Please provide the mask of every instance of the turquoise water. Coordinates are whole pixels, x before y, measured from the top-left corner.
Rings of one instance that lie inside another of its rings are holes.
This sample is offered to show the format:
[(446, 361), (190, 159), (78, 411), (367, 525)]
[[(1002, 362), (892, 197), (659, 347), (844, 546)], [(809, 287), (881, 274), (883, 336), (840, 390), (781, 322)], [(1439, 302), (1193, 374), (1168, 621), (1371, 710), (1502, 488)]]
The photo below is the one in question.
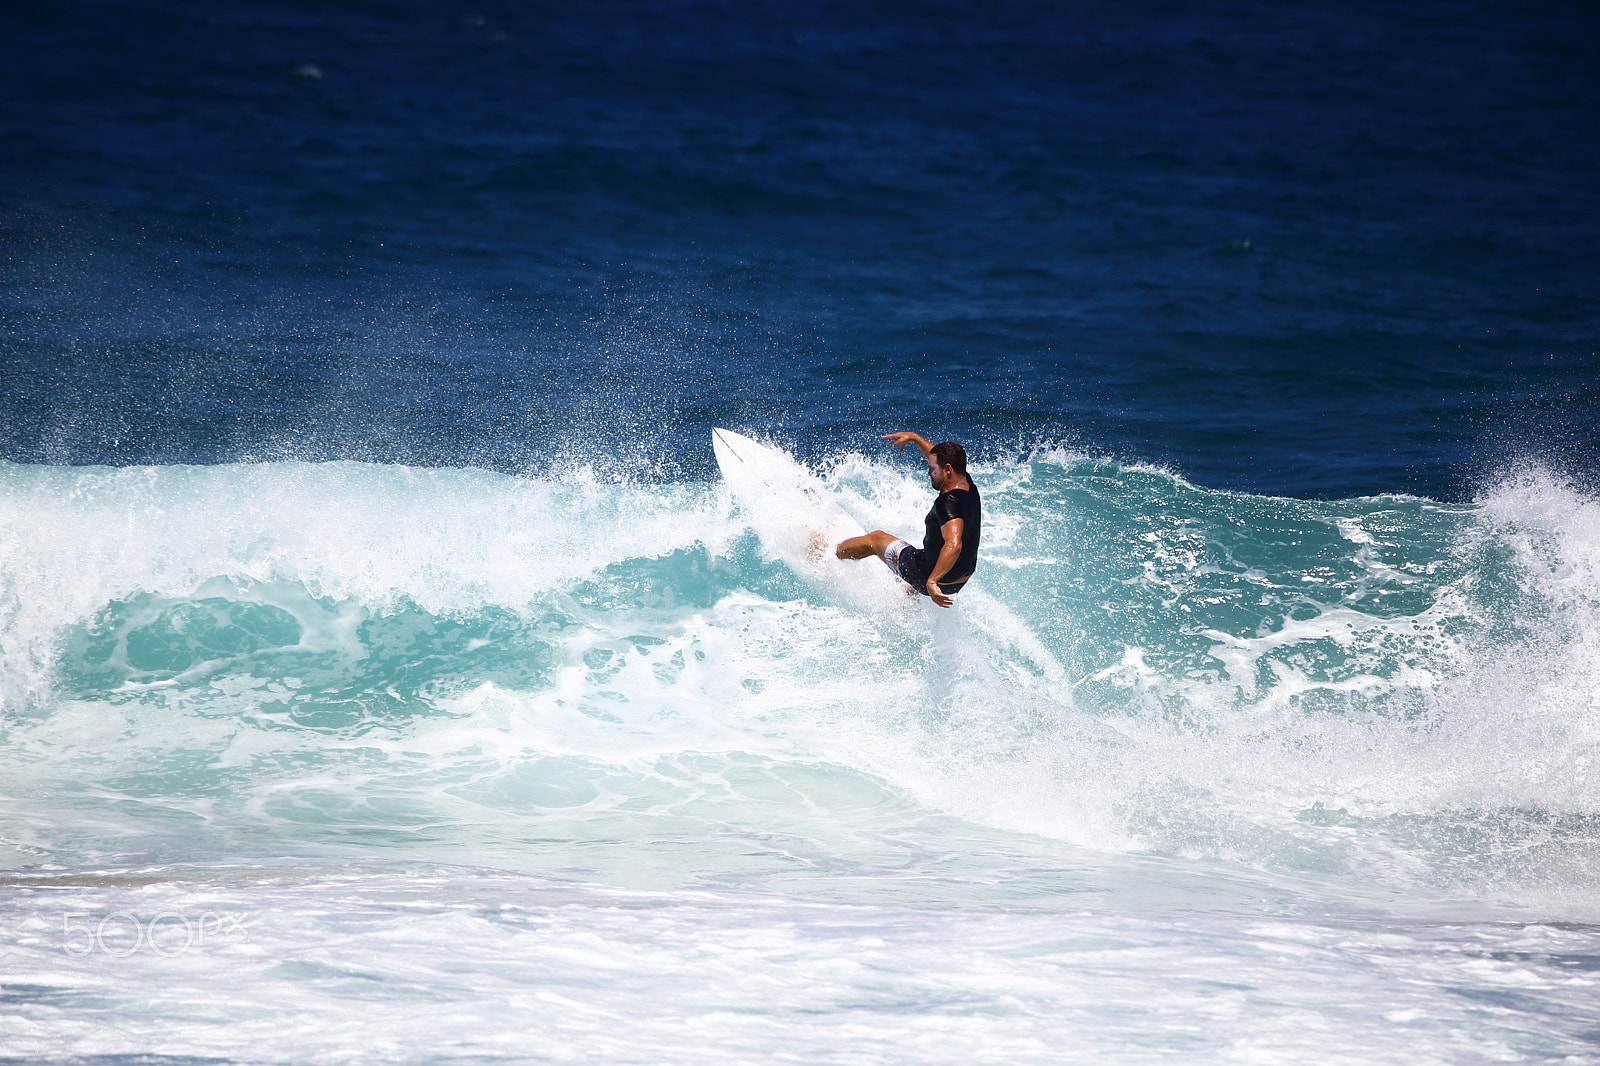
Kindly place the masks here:
[[(1339, 1054), (1360, 1061), (1363, 1041), (1403, 1039), (1409, 1061), (1491, 1061), (1508, 1054), (1584, 1054), (1595, 1020), (1588, 973), (1599, 954), (1593, 785), (1600, 504), (1547, 474), (1529, 470), (1465, 505), (1401, 496), (1316, 502), (1203, 490), (1169, 473), (1048, 450), (974, 468), (987, 502), (984, 578), (947, 614), (843, 563), (814, 578), (769, 553), (721, 485), (620, 480), (580, 471), (557, 481), (353, 463), (141, 468), (3, 467), (5, 770), (0, 830), (10, 868), (11, 979), (52, 990), (12, 1001), (20, 1054), (81, 1056), (141, 1046), (109, 1036), (109, 1018), (192, 1054), (255, 1062), (255, 1029), (276, 1009), (310, 1012), (268, 1041), (258, 1061), (329, 1061), (357, 1050), (375, 1061), (476, 1061), (488, 1016), (501, 1036), (524, 1024), (571, 1051), (606, 1033), (611, 1061), (728, 1061), (800, 1040), (816, 1061), (1047, 1061), (1056, 1042), (1130, 1061), (1181, 1050), (1207, 1062), (1257, 1040), (1267, 1062), (1314, 1053), (1329, 1036), (1297, 1027), (1296, 1010), (1351, 1015)], [(927, 493), (914, 463), (846, 452), (817, 467), (832, 491), (866, 521), (907, 525)], [(356, 1032), (421, 1025), (387, 1051)], [(152, 1001), (137, 988), (181, 974), (192, 984)], [(1160, 987), (1133, 1039), (1123, 1012)], [(845, 1036), (891, 1022), (905, 1033)], [(1228, 1026), (1206, 1022), (1232, 996)]]

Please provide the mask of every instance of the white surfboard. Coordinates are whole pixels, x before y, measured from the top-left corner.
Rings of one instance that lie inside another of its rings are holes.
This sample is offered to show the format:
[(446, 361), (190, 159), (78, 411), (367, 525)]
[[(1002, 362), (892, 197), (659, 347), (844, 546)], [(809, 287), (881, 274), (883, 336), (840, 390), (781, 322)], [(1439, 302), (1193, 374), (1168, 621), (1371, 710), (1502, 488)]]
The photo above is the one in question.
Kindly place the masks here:
[(833, 549), (840, 541), (866, 532), (859, 523), (846, 512), (813, 473), (783, 452), (739, 434), (720, 428), (712, 429), (713, 450), (727, 486), (739, 502), (764, 545), (789, 562), (803, 564), (808, 569), (833, 558)]

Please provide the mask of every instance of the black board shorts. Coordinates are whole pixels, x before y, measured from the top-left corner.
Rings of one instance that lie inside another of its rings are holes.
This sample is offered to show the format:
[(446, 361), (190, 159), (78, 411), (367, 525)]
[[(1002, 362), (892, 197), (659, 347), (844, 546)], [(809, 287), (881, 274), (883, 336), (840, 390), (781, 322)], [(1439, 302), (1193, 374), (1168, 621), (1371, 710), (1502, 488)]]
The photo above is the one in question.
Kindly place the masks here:
[[(924, 596), (928, 595), (926, 584), (932, 569), (924, 551), (902, 540), (896, 540), (889, 545), (885, 552), (884, 558), (885, 564), (915, 591)], [(966, 582), (947, 584), (941, 581), (940, 588), (947, 596), (959, 592)]]

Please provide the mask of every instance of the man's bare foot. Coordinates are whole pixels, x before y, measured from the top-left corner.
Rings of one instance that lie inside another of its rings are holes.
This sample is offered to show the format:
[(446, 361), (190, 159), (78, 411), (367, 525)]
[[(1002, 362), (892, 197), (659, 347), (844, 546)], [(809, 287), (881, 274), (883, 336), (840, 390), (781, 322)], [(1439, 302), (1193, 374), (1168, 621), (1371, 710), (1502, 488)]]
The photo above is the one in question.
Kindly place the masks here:
[(820, 561), (825, 555), (829, 546), (826, 535), (819, 531), (813, 531), (809, 534), (807, 556), (812, 561)]

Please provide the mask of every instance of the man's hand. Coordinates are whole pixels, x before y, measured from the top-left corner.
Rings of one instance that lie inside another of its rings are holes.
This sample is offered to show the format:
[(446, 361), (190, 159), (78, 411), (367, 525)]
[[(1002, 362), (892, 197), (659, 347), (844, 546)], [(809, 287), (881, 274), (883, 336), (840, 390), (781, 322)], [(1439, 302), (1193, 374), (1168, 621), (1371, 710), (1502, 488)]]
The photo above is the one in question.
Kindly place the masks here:
[(929, 596), (935, 604), (942, 608), (949, 608), (953, 606), (953, 598), (942, 591), (938, 582), (930, 578), (926, 585)]
[(932, 445), (917, 433), (908, 431), (901, 431), (883, 435), (881, 439), (888, 440), (897, 451), (901, 451), (907, 444), (916, 443), (921, 452), (926, 455), (931, 452)]

